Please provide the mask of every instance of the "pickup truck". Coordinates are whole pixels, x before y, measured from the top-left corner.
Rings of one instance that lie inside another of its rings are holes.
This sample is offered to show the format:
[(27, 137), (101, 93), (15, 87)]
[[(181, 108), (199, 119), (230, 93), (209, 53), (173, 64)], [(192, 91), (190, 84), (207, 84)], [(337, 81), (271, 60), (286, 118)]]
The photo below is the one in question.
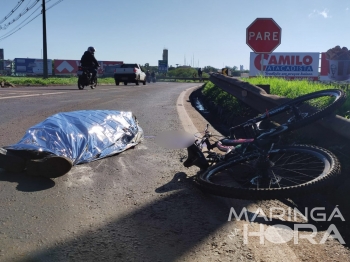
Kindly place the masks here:
[(104, 66), (103, 71), (103, 72), (102, 76), (105, 77), (114, 77), (115, 69), (120, 67), (122, 65), (117, 64), (119, 65), (110, 65)]
[(125, 86), (129, 83), (134, 83), (139, 86), (139, 82), (142, 82), (144, 86), (145, 84), (146, 86), (146, 75), (142, 70), (141, 66), (138, 64), (122, 64), (119, 68), (115, 68), (114, 75), (114, 77), (116, 85), (119, 85), (120, 82), (123, 82)]

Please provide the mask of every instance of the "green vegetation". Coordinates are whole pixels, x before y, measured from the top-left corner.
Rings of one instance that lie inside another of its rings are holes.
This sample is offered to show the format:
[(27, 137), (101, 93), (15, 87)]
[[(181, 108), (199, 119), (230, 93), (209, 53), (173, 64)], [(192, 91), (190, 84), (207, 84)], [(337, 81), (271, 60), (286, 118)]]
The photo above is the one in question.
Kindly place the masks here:
[[(50, 85), (76, 85), (77, 83), (77, 77), (50, 77), (46, 79), (41, 78), (37, 77), (2, 77), (3, 80), (13, 84), (16, 85), (22, 86), (33, 85), (41, 85), (45, 86)], [(98, 83), (101, 84), (114, 84), (115, 82), (113, 78), (98, 78)]]
[[(37, 85), (47, 86), (50, 85), (77, 85), (77, 77), (54, 77), (54, 76), (44, 79), (40, 77), (10, 77), (6, 76), (2, 77), (3, 81), (11, 83), (14, 85), (22, 86)], [(187, 78), (197, 77), (197, 69), (193, 68), (177, 68), (171, 67), (171, 70), (169, 70), (167, 76), (172, 77), (189, 77)], [(106, 78), (101, 78), (101, 76), (98, 80), (98, 84), (115, 84), (114, 78), (110, 77)], [(159, 67), (149, 66), (147, 63), (143, 68), (143, 70), (148, 70), (157, 72)], [(196, 82), (191, 80), (184, 81), (186, 80), (176, 80), (179, 82)], [(202, 77), (207, 78), (210, 76), (206, 73), (204, 71)]]
[[(292, 99), (302, 95), (320, 90), (329, 89), (338, 89), (342, 87), (335, 84), (326, 84), (318, 82), (310, 82), (306, 80), (287, 80), (279, 78), (275, 78), (255, 77), (257, 78), (243, 79), (241, 80), (249, 82), (254, 85), (263, 84), (270, 85), (271, 94), (287, 97)], [(227, 110), (237, 110), (238, 100), (234, 97), (213, 84), (212, 82), (207, 82), (202, 92), (205, 96), (210, 97), (214, 103), (219, 104)], [(349, 119), (350, 106), (350, 102), (348, 99), (342, 107), (338, 109), (336, 113)], [(317, 105), (326, 102), (324, 98), (317, 101)], [(347, 89), (348, 96), (350, 92)]]
[(302, 95), (321, 90), (335, 88), (340, 88), (333, 85), (327, 85), (321, 82), (311, 82), (307, 80), (288, 80), (281, 78), (277, 78), (265, 77), (259, 76), (259, 77), (240, 79), (244, 81), (248, 82), (254, 85), (260, 84), (265, 85), (265, 84), (270, 85), (270, 90), (271, 94), (273, 94), (290, 98), (295, 98)]
[[(175, 68), (177, 69), (170, 70), (167, 75), (167, 76), (172, 77), (188, 77), (186, 78), (195, 77), (193, 76), (198, 77), (198, 73), (197, 69), (193, 68)], [(202, 77), (209, 77), (209, 75), (207, 73), (203, 72)]]
[[(242, 79), (242, 81), (246, 81), (254, 85), (260, 84), (264, 85), (265, 84), (270, 85), (270, 93), (275, 95), (287, 97), (292, 99), (302, 95), (325, 89), (342, 89), (348, 88), (344, 84), (340, 84), (334, 83), (328, 84), (320, 82), (311, 82), (307, 80), (287, 80), (282, 78), (278, 78), (264, 77), (260, 76), (258, 77)], [(346, 117), (350, 114), (348, 112), (350, 109), (350, 102), (348, 99), (342, 107), (338, 109), (336, 113), (342, 116)], [(348, 97), (350, 93), (349, 90), (346, 90)]]
[[(167, 77), (182, 78), (189, 78), (198, 77), (198, 72), (196, 68), (189, 68), (191, 67), (185, 68), (177, 68), (171, 67), (168, 72), (167, 75)], [(190, 80), (186, 80), (176, 79), (176, 82), (189, 82), (198, 83), (198, 79), (197, 81)], [(210, 74), (203, 72), (202, 77), (204, 78), (208, 78)], [(175, 80), (163, 79), (158, 79), (157, 81), (173, 81)]]
[(244, 116), (249, 114), (250, 110), (247, 106), (245, 106), (236, 98), (215, 85), (212, 82), (208, 81), (202, 91), (203, 95), (211, 101), (213, 101), (216, 105), (220, 105), (224, 110), (228, 112), (232, 112), (234, 114), (230, 117), (235, 116)]
[(0, 77), (0, 86), (3, 85), (8, 86), (12, 86), (12, 83), (11, 83), (6, 79), (4, 77)]

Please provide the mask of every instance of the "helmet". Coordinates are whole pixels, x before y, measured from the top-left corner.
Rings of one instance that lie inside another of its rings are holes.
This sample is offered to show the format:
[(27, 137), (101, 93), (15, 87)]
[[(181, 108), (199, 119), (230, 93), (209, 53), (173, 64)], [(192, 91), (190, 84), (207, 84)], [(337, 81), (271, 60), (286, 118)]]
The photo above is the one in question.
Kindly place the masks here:
[(88, 51), (93, 54), (94, 54), (95, 50), (96, 51), (94, 47), (91, 46), (87, 48), (89, 49), (86, 51)]

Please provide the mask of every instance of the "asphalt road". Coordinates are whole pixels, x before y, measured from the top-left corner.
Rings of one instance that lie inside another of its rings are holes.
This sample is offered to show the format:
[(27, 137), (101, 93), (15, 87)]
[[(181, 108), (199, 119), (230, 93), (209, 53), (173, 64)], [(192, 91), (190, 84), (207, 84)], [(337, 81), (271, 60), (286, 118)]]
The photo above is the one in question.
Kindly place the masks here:
[(100, 261), (104, 259), (111, 261), (165, 261), (184, 260), (188, 252), (195, 252), (195, 246), (208, 237), (227, 219), (227, 209), (222, 209), (224, 215), (219, 220), (214, 219), (220, 211), (216, 203), (208, 204), (216, 208), (214, 215), (203, 219), (203, 213), (208, 213), (207, 205), (201, 205), (202, 197), (189, 181), (189, 175), (193, 170), (184, 168), (179, 160), (185, 154), (185, 150), (167, 150), (157, 145), (152, 137), (165, 130), (183, 129), (175, 106), (180, 92), (196, 85), (187, 83), (157, 83), (144, 86), (99, 86), (94, 90), (89, 89), (79, 90), (75, 87), (24, 87), (5, 89), (0, 89), (0, 146), (16, 143), (29, 127), (58, 112), (89, 109), (105, 109), (131, 111), (136, 115), (145, 134), (145, 141), (136, 147), (113, 157), (74, 167), (67, 175), (56, 179), (35, 178), (22, 174), (9, 174), (0, 168), (0, 261)]
[[(204, 194), (193, 185), (191, 177), (199, 170), (195, 167), (187, 169), (182, 166), (181, 161), (186, 154), (186, 149), (174, 150), (164, 149), (155, 143), (154, 136), (165, 130), (184, 129), (191, 133), (204, 127), (206, 123), (187, 101), (189, 93), (196, 84), (184, 83), (157, 83), (144, 86), (99, 86), (94, 90), (89, 89), (79, 90), (75, 87), (25, 87), (0, 89), (0, 146), (16, 143), (29, 127), (58, 112), (89, 109), (103, 109), (131, 111), (137, 116), (146, 137), (143, 143), (118, 155), (75, 167), (66, 175), (55, 179), (30, 177), (25, 174), (9, 174), (0, 168), (0, 261), (160, 261), (303, 261), (307, 258), (331, 258), (334, 253), (341, 261), (348, 261), (349, 255), (336, 241), (329, 241), (331, 244), (316, 247), (305, 240), (301, 245), (282, 244), (276, 245), (267, 241), (262, 246), (258, 237), (249, 237), (249, 244), (244, 243), (243, 235), (244, 221), (228, 221), (231, 206), (239, 212), (244, 206), (249, 210), (259, 207), (267, 210), (269, 206), (287, 207), (277, 201), (266, 201), (257, 204), (241, 200), (229, 200)], [(250, 230), (258, 233), (260, 225), (267, 224), (262, 218), (260, 223), (250, 223)]]

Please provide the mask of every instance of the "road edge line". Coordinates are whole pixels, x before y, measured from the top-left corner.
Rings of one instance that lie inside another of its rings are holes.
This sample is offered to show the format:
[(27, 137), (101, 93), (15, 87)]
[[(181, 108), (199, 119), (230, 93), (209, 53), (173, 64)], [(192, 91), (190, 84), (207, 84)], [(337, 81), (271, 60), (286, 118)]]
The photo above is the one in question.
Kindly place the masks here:
[(185, 131), (191, 134), (199, 133), (197, 129), (193, 123), (185, 108), (185, 104), (189, 98), (190, 93), (191, 93), (196, 89), (201, 87), (203, 85), (199, 85), (192, 87), (185, 90), (181, 92), (177, 100), (176, 105), (177, 110), (180, 121)]

